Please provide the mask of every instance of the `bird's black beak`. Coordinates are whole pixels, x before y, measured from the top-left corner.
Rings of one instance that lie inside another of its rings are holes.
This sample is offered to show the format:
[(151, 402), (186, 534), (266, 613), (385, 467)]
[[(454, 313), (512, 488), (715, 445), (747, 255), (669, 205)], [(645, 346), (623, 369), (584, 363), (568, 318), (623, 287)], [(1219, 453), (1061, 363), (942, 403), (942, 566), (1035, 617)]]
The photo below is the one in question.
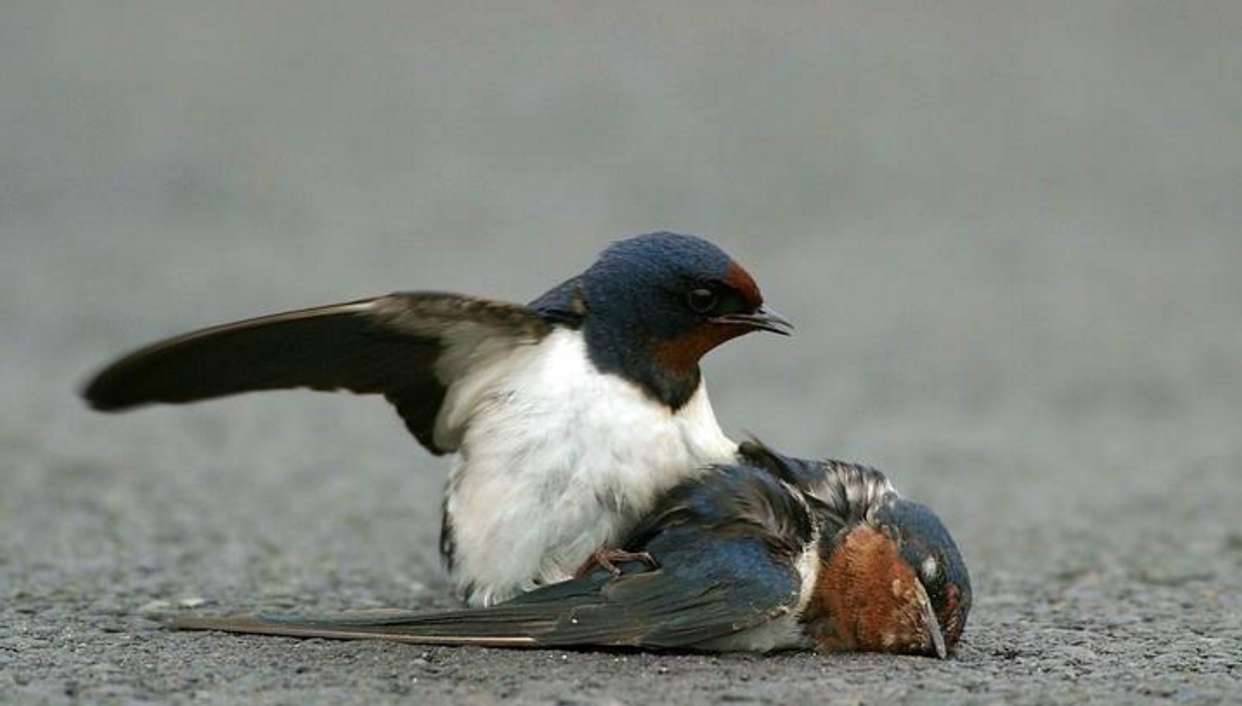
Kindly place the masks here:
[(916, 599), (923, 618), (925, 629), (927, 634), (924, 646), (929, 656), (933, 654), (940, 659), (946, 659), (948, 654), (947, 648), (943, 633), (931, 601), (921, 581), (916, 581)]
[(750, 313), (725, 314), (711, 319), (717, 323), (745, 326), (751, 329), (768, 331), (782, 335), (791, 335), (794, 328), (793, 324), (776, 312), (765, 307), (761, 307)]

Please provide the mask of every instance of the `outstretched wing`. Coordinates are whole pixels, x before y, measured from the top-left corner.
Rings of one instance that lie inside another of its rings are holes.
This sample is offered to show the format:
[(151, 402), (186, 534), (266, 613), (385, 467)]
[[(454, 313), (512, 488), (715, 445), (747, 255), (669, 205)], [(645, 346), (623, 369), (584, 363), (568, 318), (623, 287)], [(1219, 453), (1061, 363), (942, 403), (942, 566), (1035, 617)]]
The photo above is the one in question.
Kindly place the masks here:
[(382, 639), (419, 644), (536, 647), (619, 646), (658, 649), (707, 647), (709, 642), (757, 627), (792, 610), (800, 596), (797, 570), (775, 557), (759, 540), (737, 539), (686, 548), (680, 555), (656, 556), (663, 568), (642, 571), (640, 563), (626, 564), (622, 575), (615, 577), (601, 570), (588, 577), (551, 585), (494, 607), (434, 613), (391, 611), (317, 617), (273, 616), (176, 619), (171, 624), (175, 628), (343, 639)]
[(266, 316), (204, 329), (152, 344), (114, 362), (89, 381), (82, 394), (97, 411), (120, 411), (152, 403), (185, 403), (253, 391), (304, 387), (323, 391), (343, 389), (359, 393), (383, 394), (396, 408), (410, 430), (423, 445), (437, 454), (454, 450), (434, 439), (435, 422), (448, 386), (482, 360), (520, 345), (536, 342), (550, 331), (550, 323), (528, 307), (444, 293), (405, 293)]

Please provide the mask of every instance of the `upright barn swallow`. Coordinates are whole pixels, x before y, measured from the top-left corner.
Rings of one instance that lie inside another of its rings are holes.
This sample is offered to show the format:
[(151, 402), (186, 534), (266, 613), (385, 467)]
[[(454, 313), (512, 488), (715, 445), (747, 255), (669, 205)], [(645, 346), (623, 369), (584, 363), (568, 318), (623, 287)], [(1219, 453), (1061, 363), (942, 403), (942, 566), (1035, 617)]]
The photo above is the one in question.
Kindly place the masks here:
[(419, 442), (434, 454), (459, 453), (445, 494), (441, 550), (461, 594), (473, 605), (490, 605), (541, 585), (566, 579), (600, 546), (612, 546), (651, 510), (660, 494), (710, 464), (733, 461), (738, 445), (726, 437), (716, 421), (698, 366), (701, 357), (719, 344), (757, 329), (788, 334), (792, 326), (764, 305), (760, 290), (746, 270), (713, 244), (692, 236), (657, 233), (613, 243), (591, 267), (524, 306), (452, 294), (412, 292), (277, 314), (204, 329), (152, 344), (113, 362), (88, 383), (83, 395), (96, 410), (119, 411), (151, 403), (186, 403), (251, 391), (298, 387), (384, 394)]
[(775, 650), (874, 651), (946, 657), (960, 642), (972, 597), (968, 572), (950, 535), (930, 508), (900, 497), (880, 471), (837, 461), (812, 462), (788, 458), (749, 442), (744, 450), (747, 463), (721, 465), (672, 489), (611, 555), (618, 565), (610, 568), (589, 560), (578, 578), (543, 587), (493, 607), (433, 613), (386, 611), (320, 617), (276, 616), (208, 618), (186, 617), (171, 622), (175, 628), (345, 639), (384, 639), (419, 644), (535, 647), (619, 646), (644, 648), (766, 652)]

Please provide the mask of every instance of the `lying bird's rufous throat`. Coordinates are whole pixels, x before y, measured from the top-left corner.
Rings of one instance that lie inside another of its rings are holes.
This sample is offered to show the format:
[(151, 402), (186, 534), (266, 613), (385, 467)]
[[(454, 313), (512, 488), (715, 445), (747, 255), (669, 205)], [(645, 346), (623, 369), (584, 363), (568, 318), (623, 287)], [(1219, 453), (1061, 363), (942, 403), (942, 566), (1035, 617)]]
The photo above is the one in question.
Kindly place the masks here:
[(901, 559), (897, 545), (891, 538), (873, 527), (861, 525), (850, 532), (826, 561), (822, 562), (813, 595), (804, 614), (808, 632), (818, 649), (825, 651), (848, 651), (859, 650), (901, 653), (922, 652), (929, 647), (930, 637), (917, 600), (920, 590), (915, 572)]

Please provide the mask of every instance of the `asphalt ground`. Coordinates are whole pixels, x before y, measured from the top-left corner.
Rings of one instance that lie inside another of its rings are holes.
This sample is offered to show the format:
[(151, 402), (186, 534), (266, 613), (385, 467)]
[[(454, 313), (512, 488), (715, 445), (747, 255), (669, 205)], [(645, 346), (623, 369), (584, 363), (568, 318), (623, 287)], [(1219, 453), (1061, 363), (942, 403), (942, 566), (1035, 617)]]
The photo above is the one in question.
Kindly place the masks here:
[[(495, 40), (476, 61), (425, 86), (414, 61), (468, 57), (445, 28), (372, 12), (286, 23), (277, 11), (110, 8), (16, 3), (3, 26), (0, 240), (0, 702), (25, 703), (879, 703), (1237, 703), (1242, 701), (1242, 277), (1238, 99), (1225, 80), (1238, 65), (1238, 13), (1205, 4), (1166, 17), (1158, 5), (1104, 3), (1066, 13), (925, 13), (914, 18), (843, 4), (836, 15), (867, 29), (834, 34), (847, 66), (814, 75), (820, 38), (802, 33), (803, 21), (736, 9), (746, 41), (693, 28), (701, 13), (685, 10), (654, 26), (637, 17), (577, 18), (580, 32), (544, 35), (545, 17), (515, 29), (471, 15), (461, 22)], [(435, 548), (445, 463), (423, 452), (381, 400), (290, 391), (110, 417), (89, 412), (75, 396), (86, 375), (112, 356), (160, 336), (250, 315), (403, 289), (446, 289), (525, 301), (584, 266), (610, 239), (658, 228), (686, 229), (713, 238), (750, 268), (772, 304), (800, 327), (791, 340), (754, 335), (716, 350), (704, 365), (719, 419), (733, 436), (754, 433), (789, 453), (864, 461), (887, 470), (902, 493), (934, 506), (959, 541), (977, 596), (958, 657), (949, 661), (862, 655), (711, 655), (461, 649), (169, 632), (152, 619), (168, 612), (452, 606)], [(605, 60), (574, 69), (525, 48), (528, 35)], [(807, 117), (819, 109), (843, 120), (820, 155)], [(657, 32), (660, 73), (626, 42)], [(346, 66), (327, 99), (312, 79)], [(429, 55), (407, 56), (406, 33), (433, 44)], [(853, 84), (835, 73), (891, 76), (891, 83)], [(498, 114), (488, 92), (521, 85)]]

